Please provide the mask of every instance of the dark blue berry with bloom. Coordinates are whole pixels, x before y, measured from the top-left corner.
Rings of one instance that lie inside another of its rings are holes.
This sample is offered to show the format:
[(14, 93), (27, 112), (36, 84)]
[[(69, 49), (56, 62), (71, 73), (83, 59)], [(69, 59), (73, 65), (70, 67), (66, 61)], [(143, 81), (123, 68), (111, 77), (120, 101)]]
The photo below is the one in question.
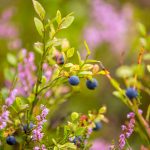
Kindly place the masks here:
[(34, 124), (32, 123), (28, 124), (30, 125), (25, 124), (23, 127), (24, 132), (27, 133), (27, 131), (29, 131), (33, 128)]
[(64, 59), (63, 55), (61, 55), (56, 58), (58, 64), (63, 65), (64, 63)]
[(11, 145), (15, 145), (16, 144), (16, 140), (14, 136), (8, 136), (6, 140), (7, 144)]
[(82, 140), (81, 136), (78, 136), (74, 138), (72, 142), (76, 145), (81, 145), (79, 144), (83, 141)]
[(86, 81), (86, 85), (88, 89), (93, 90), (98, 86), (98, 82), (94, 77), (92, 80), (88, 80)]
[(96, 131), (102, 128), (102, 126), (101, 122), (95, 122), (95, 128), (94, 126), (93, 130)]
[(76, 75), (72, 76), (71, 76), (68, 81), (69, 81), (70, 84), (74, 86), (78, 85), (80, 81), (78, 77), (79, 76), (74, 76)]
[(136, 89), (132, 87), (128, 88), (126, 90), (126, 96), (131, 100), (137, 97), (138, 95), (138, 93)]

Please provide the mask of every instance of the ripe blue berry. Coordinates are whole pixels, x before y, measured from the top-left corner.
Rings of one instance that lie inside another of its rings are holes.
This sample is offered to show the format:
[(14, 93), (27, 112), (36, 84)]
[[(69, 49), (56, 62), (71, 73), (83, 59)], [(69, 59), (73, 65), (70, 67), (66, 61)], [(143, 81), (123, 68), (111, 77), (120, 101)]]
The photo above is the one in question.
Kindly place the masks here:
[(31, 121), (29, 125), (25, 124), (23, 127), (24, 132), (27, 133), (27, 131), (30, 131), (33, 127), (34, 125)]
[(57, 62), (57, 64), (63, 65), (64, 63), (64, 59), (63, 55), (61, 55), (56, 58)]
[(88, 80), (86, 81), (86, 85), (88, 89), (93, 90), (98, 86), (98, 82), (94, 77), (92, 80)]
[(16, 144), (16, 140), (14, 136), (8, 136), (6, 140), (7, 144), (11, 145), (15, 145)]
[(126, 90), (126, 95), (131, 101), (134, 97), (135, 99), (138, 95), (138, 93), (136, 89), (132, 87), (128, 88)]
[(95, 122), (95, 127), (92, 129), (96, 131), (102, 128), (102, 126), (101, 122)]
[(69, 81), (70, 84), (74, 86), (78, 85), (80, 81), (78, 77), (79, 76), (74, 76), (76, 75), (72, 76), (71, 76), (68, 81)]
[(81, 145), (80, 144), (82, 140), (81, 136), (77, 136), (77, 138), (76, 136), (72, 142), (77, 145)]

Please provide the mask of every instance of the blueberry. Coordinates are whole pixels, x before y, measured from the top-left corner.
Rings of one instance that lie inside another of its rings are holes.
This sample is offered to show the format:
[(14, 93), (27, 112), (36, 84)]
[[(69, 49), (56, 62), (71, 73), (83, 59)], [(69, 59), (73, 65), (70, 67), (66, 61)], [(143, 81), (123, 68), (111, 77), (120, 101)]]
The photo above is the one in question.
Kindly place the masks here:
[(28, 126), (26, 123), (23, 127), (24, 132), (27, 133), (27, 131), (28, 131), (33, 128), (34, 124), (32, 123), (31, 122)]
[(132, 87), (130, 87), (126, 89), (126, 95), (131, 101), (134, 97), (135, 99), (138, 95), (138, 93), (136, 89)]
[(57, 57), (57, 63), (61, 65), (65, 64), (64, 63), (64, 59), (63, 55), (61, 55)]
[(77, 145), (81, 143), (82, 140), (81, 136), (78, 136), (74, 138), (73, 143)]
[(76, 75), (72, 76), (71, 76), (68, 81), (69, 81), (70, 84), (74, 86), (78, 85), (80, 81), (78, 77), (79, 76), (74, 76)]
[(8, 136), (6, 140), (7, 144), (11, 145), (15, 145), (16, 144), (16, 140), (14, 136)]
[(92, 80), (88, 80), (86, 81), (86, 85), (88, 89), (93, 90), (98, 86), (98, 82), (94, 77)]
[(101, 122), (95, 122), (95, 127), (92, 129), (96, 131), (102, 128), (102, 126)]

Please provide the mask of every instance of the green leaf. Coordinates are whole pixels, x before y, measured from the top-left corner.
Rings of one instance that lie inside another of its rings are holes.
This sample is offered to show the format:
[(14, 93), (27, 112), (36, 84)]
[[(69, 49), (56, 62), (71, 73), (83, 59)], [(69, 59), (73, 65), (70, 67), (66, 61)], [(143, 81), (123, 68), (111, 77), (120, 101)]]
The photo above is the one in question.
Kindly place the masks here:
[(42, 55), (43, 53), (43, 44), (39, 42), (35, 42), (37, 43), (34, 43), (34, 47), (35, 51)]
[(45, 15), (45, 11), (43, 7), (38, 1), (34, 0), (33, 1), (33, 5), (36, 12), (42, 21), (43, 19), (44, 21)]
[(77, 136), (81, 136), (84, 132), (86, 128), (82, 127), (81, 127), (77, 128), (77, 130), (75, 132), (76, 137)]
[(17, 62), (17, 60), (15, 56), (16, 55), (14, 55), (10, 53), (8, 53), (7, 56), (7, 60), (11, 65), (16, 66)]
[(100, 61), (94, 60), (88, 60), (85, 62), (90, 63), (100, 63)]
[(59, 26), (59, 24), (60, 24), (62, 20), (61, 19), (61, 13), (58, 9), (56, 16), (56, 20)]
[(146, 119), (148, 122), (150, 118), (150, 105), (149, 105), (147, 110)]
[(35, 16), (34, 20), (36, 28), (39, 34), (39, 35), (43, 37), (43, 33), (44, 29), (43, 23), (37, 18)]
[(22, 99), (20, 97), (16, 97), (16, 100), (15, 101), (18, 107), (20, 108), (20, 107), (23, 103), (22, 104)]
[(78, 75), (92, 75), (92, 72), (90, 71), (82, 71), (78, 73), (80, 74)]
[(60, 46), (62, 43), (62, 39), (56, 39), (52, 40), (50, 39), (46, 44), (46, 48), (50, 47), (51, 46)]
[(51, 39), (53, 39), (56, 33), (54, 25), (51, 21), (49, 25), (50, 25), (50, 35)]
[(30, 94), (27, 99), (28, 99), (29, 103), (32, 103), (34, 101), (35, 95), (34, 94)]
[(118, 90), (119, 92), (121, 89), (119, 83), (114, 79), (112, 78), (111, 77), (110, 82), (114, 88)]
[(91, 53), (91, 52), (88, 46), (86, 41), (84, 41), (84, 44), (87, 51), (87, 52), (88, 57)]
[(9, 68), (4, 68), (4, 76), (6, 80), (8, 80), (12, 81), (14, 79), (15, 73), (16, 72), (14, 72)]
[(150, 53), (146, 54), (143, 56), (143, 59), (147, 61), (148, 60), (150, 60)]
[(147, 69), (150, 73), (150, 65), (147, 65)]
[(62, 146), (65, 146), (63, 147), (67, 149), (65, 150), (69, 149), (72, 150), (76, 150), (77, 148), (75, 144), (73, 143), (66, 143)]
[(82, 64), (81, 56), (80, 55), (79, 51), (77, 51), (78, 60), (80, 65)]
[(68, 48), (67, 54), (67, 58), (71, 58), (74, 54), (74, 48), (70, 48), (69, 50)]
[(101, 113), (101, 114), (106, 112), (107, 109), (106, 106), (104, 106), (99, 109), (99, 113)]
[(123, 78), (131, 77), (133, 74), (133, 72), (131, 68), (127, 66), (122, 66), (118, 68), (116, 72), (117, 76)]
[(64, 67), (69, 68), (73, 66), (73, 64), (72, 63), (68, 63), (64, 65)]
[(123, 96), (119, 91), (114, 91), (113, 93), (114, 97), (115, 95), (116, 97), (121, 99)]
[(73, 112), (71, 115), (71, 117), (72, 121), (73, 121), (79, 118), (79, 114), (77, 112)]
[(72, 16), (67, 16), (63, 19), (65, 20), (62, 20), (62, 22), (60, 26), (60, 29), (64, 29), (69, 27), (72, 23), (74, 21), (74, 17)]
[(139, 77), (143, 77), (145, 69), (144, 65), (133, 65), (132, 67), (133, 73)]
[(138, 23), (137, 26), (139, 31), (142, 36), (145, 36), (146, 34), (146, 30), (145, 26), (141, 23)]

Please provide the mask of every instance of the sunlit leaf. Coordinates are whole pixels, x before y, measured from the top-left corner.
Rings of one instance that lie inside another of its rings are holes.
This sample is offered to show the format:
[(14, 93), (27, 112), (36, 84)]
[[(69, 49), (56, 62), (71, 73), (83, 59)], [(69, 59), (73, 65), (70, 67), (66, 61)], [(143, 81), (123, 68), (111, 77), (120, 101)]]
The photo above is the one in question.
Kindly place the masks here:
[(147, 69), (150, 73), (150, 65), (147, 65)]
[(17, 62), (17, 60), (15, 56), (16, 55), (14, 55), (10, 53), (8, 53), (7, 56), (7, 60), (11, 65), (16, 66)]
[(92, 75), (92, 72), (90, 71), (82, 71), (78, 73), (80, 74), (78, 75)]
[(84, 43), (87, 53), (88, 56), (89, 54), (90, 56), (91, 52), (88, 46), (86, 41), (84, 41)]
[(74, 48), (70, 48), (69, 50), (68, 48), (67, 54), (68, 59), (69, 58), (73, 56), (74, 54)]
[(133, 72), (131, 68), (127, 66), (122, 66), (118, 68), (116, 72), (117, 76), (122, 78), (131, 77), (133, 74)]
[(60, 26), (60, 29), (64, 29), (69, 27), (72, 23), (74, 21), (74, 17), (72, 16), (69, 16), (65, 17)]
[(150, 105), (149, 105), (147, 110), (146, 119), (148, 122), (150, 119)]
[(45, 16), (45, 11), (43, 7), (38, 1), (34, 0), (33, 1), (33, 5), (36, 12), (41, 19), (42, 20), (44, 20)]
[(40, 36), (41, 34), (42, 38), (43, 36), (44, 27), (42, 23), (39, 19), (35, 17), (34, 20), (36, 28)]
[(35, 51), (39, 53), (39, 54), (43, 54), (43, 44), (39, 42), (35, 42), (37, 43), (34, 43), (34, 47)]
[(61, 13), (58, 9), (56, 16), (56, 20), (59, 25), (61, 22)]
[(68, 63), (63, 66), (67, 68), (69, 67), (72, 67), (74, 65), (72, 63)]

